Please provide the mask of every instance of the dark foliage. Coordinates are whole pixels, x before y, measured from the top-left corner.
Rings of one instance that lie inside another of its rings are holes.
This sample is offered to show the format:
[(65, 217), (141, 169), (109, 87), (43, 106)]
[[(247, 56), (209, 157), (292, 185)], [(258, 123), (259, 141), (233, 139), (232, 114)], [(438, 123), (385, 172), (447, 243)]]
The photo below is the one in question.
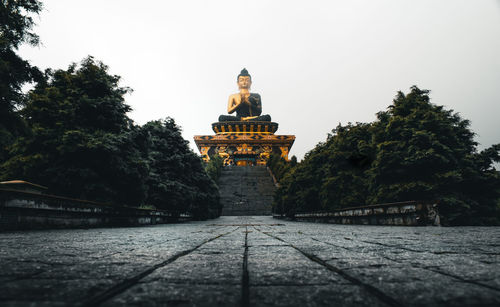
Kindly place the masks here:
[(430, 103), (428, 92), (413, 86), (407, 95), (400, 92), (388, 110), (377, 114), (378, 120), (368, 124), (359, 123), (336, 127), (325, 143), (320, 143), (295, 167), (290, 169), (283, 177), (275, 199), (275, 211), (290, 214), (298, 212), (336, 209), (361, 205), (411, 200), (438, 200), (444, 224), (500, 224), (500, 177), (491, 164), (499, 159), (500, 145), (495, 145), (481, 152), (477, 152), (473, 133), (469, 128), (469, 122), (452, 111)]
[(27, 43), (34, 46), (38, 44), (38, 36), (31, 31), (34, 24), (32, 17), (33, 14), (38, 14), (42, 8), (40, 1), (33, 1), (1, 1), (0, 4), (0, 161), (4, 160), (7, 155), (8, 148), (14, 141), (18, 137), (23, 135), (27, 132), (26, 125), (16, 110), (24, 104), (25, 97), (21, 90), (23, 85), (39, 78), (41, 74), (37, 68), (32, 66), (16, 54), (18, 47), (23, 43)]
[(210, 161), (205, 165), (205, 170), (210, 178), (215, 182), (217, 182), (221, 174), (224, 161), (223, 158), (218, 155), (212, 155), (214, 156), (210, 157)]
[(72, 197), (133, 205), (140, 204), (145, 195), (141, 184), (147, 175), (147, 165), (141, 158), (130, 137), (132, 131), (130, 119), (125, 115), (131, 108), (124, 103), (123, 96), (128, 90), (118, 86), (119, 77), (108, 75), (106, 66), (90, 57), (83, 61), (78, 69), (74, 63), (68, 70), (47, 71), (42, 81), (30, 92), (25, 108), (21, 111), (30, 128), (30, 134), (17, 140), (12, 147), (10, 154), (11, 158), (1, 165), (3, 179), (21, 178), (48, 186), (51, 192)]
[(134, 125), (127, 114), (131, 109), (124, 101), (123, 97), (130, 89), (118, 86), (120, 77), (107, 74), (108, 67), (89, 56), (78, 65), (73, 64), (66, 70), (46, 71), (42, 79), (29, 94), (24, 108), (20, 111), (28, 125), (28, 134), (18, 138), (10, 147), (8, 158), (0, 162), (0, 180), (22, 179), (48, 186), (50, 193), (71, 197), (131, 206), (148, 205), (177, 212), (190, 212), (200, 219), (218, 216), (220, 212), (217, 187), (205, 172), (201, 160), (189, 149), (187, 141), (183, 139), (179, 128), (172, 119), (149, 122), (142, 127)]
[(291, 168), (295, 167), (297, 163), (297, 159), (294, 155), (290, 160), (291, 161), (287, 161), (279, 155), (272, 153), (269, 158), (266, 165), (268, 166), (278, 182), (282, 179), (285, 174), (289, 172)]
[(147, 123), (138, 130), (135, 143), (140, 145), (143, 158), (147, 161), (149, 172), (146, 184), (148, 190), (146, 204), (172, 211), (182, 212), (187, 211), (191, 212), (199, 219), (212, 218), (220, 215), (221, 210), (219, 198), (218, 188), (214, 182), (207, 174), (200, 158), (189, 149), (187, 141), (182, 138), (180, 129), (170, 117), (165, 120), (153, 121)]

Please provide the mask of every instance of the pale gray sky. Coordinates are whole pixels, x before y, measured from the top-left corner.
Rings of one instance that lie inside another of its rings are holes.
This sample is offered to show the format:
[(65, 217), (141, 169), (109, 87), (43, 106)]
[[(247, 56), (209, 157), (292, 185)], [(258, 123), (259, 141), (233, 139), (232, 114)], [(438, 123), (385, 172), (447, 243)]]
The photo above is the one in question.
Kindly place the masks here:
[(295, 134), (297, 138), (290, 153), (300, 159), (319, 142), (339, 123), (374, 121), (376, 112), (387, 109), (398, 90), (408, 91), (412, 84), (431, 91), (432, 102), (453, 109), (471, 121), (481, 148), (500, 142), (500, 23), (499, 0), (392, 0), (298, 1), (258, 0), (246, 1), (226, 0), (140, 1), (106, 0), (65, 1), (44, 0), (45, 8), (35, 29), (44, 44), (40, 47), (23, 47), (20, 51), (22, 56), (41, 68), (66, 68), (71, 63), (91, 55), (109, 65), (112, 73), (122, 76), (122, 85), (131, 87), (135, 91), (125, 99), (135, 110), (129, 115), (138, 123), (170, 116), (183, 128), (183, 134), (197, 153), (192, 137), (198, 134), (212, 134), (211, 125), (221, 114), (225, 114), (229, 94), (236, 92), (236, 76), (243, 67), (248, 68), (253, 80), (252, 91), (262, 94), (263, 114), (269, 114), (280, 126), (277, 134)]

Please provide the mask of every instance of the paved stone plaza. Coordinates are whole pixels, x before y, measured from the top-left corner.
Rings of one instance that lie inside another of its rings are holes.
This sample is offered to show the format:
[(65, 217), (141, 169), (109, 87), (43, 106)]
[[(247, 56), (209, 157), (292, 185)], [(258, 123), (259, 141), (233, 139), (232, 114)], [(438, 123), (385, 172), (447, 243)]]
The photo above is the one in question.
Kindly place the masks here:
[(398, 306), (403, 305), (416, 306), (439, 305), (446, 306), (485, 305), (500, 306), (500, 227), (470, 227), (453, 228), (435, 227), (396, 227), (332, 225), (281, 221), (266, 217), (223, 217), (215, 220), (134, 228), (88, 229), (12, 232), (0, 233), (0, 306), (42, 305), (47, 306), (70, 304), (116, 306), (123, 304), (145, 306), (271, 306)]

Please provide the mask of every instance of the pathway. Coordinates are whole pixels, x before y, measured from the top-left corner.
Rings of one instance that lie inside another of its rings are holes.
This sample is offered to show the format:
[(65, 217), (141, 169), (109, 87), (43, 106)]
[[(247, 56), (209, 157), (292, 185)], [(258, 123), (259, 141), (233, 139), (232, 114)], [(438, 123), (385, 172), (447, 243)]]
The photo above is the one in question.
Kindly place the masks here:
[(92, 306), (119, 306), (124, 304), (142, 306), (266, 306), (270, 305), (297, 306), (428, 306), (500, 305), (500, 227), (467, 227), (455, 228), (433, 227), (396, 227), (332, 225), (281, 221), (266, 217), (223, 217), (216, 220), (135, 228), (125, 228), (35, 231), (0, 233), (0, 306), (21, 306), (36, 303), (47, 306), (77, 304)]

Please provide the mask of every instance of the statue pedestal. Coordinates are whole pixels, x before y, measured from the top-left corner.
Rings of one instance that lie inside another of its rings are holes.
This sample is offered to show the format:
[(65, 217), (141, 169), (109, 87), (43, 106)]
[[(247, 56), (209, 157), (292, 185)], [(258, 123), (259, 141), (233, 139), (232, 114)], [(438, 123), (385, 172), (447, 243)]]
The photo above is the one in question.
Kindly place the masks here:
[(220, 155), (224, 160), (224, 165), (236, 165), (240, 166), (257, 165), (265, 165), (271, 153), (277, 154), (287, 160), (289, 151), (293, 144), (295, 139), (295, 135), (274, 135), (278, 128), (278, 124), (273, 122), (243, 121), (234, 121), (230, 122), (217, 122), (212, 124), (212, 128), (216, 135), (200, 135), (194, 136), (195, 142), (201, 154), (204, 161), (208, 162), (213, 155)]

